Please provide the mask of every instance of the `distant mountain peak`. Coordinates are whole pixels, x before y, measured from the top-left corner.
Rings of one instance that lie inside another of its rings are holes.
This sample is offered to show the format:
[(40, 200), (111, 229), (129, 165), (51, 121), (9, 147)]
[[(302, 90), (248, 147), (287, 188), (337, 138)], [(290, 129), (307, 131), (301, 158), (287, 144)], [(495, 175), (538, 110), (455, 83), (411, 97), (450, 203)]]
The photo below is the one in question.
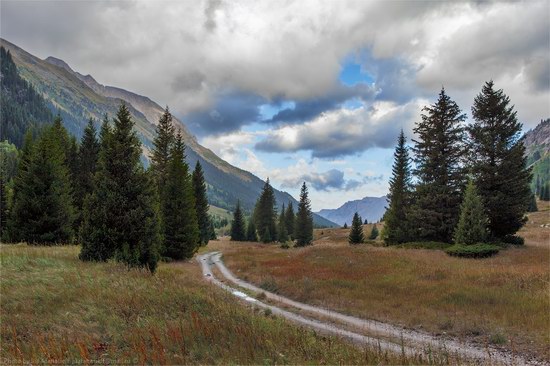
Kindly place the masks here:
[(346, 202), (343, 205), (336, 209), (324, 209), (317, 212), (317, 214), (325, 218), (342, 226), (346, 223), (350, 226), (353, 215), (357, 211), (362, 218), (362, 219), (371, 222), (375, 222), (380, 221), (386, 210), (388, 203), (386, 196), (378, 197), (368, 197), (368, 196), (361, 199)]
[(51, 56), (50, 56), (43, 60), (51, 64), (62, 68), (72, 73), (74, 73), (74, 72), (70, 66), (64, 61), (58, 58)]

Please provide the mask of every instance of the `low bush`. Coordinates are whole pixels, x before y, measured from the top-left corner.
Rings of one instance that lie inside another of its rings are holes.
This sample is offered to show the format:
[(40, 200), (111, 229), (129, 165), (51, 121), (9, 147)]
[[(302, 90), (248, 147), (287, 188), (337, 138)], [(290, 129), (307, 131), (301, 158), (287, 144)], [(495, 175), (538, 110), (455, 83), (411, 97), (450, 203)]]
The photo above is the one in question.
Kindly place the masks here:
[(470, 258), (484, 258), (489, 257), (498, 253), (501, 247), (493, 244), (481, 243), (469, 245), (456, 244), (444, 250), (448, 255), (452, 256)]
[(398, 248), (413, 249), (424, 249), (439, 250), (443, 250), (450, 247), (452, 245), (451, 244), (440, 242), (426, 241), (428, 242), (410, 242), (396, 245), (394, 246)]
[(503, 237), (501, 241), (506, 244), (519, 245), (524, 245), (524, 238), (516, 235), (507, 235)]

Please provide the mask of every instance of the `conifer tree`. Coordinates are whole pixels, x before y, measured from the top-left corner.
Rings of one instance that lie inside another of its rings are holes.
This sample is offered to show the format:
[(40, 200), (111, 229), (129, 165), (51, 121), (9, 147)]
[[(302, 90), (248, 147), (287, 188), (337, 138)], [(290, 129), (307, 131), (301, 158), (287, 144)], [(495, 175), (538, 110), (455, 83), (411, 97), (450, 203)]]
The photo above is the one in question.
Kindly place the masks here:
[(209, 240), (217, 240), (217, 237), (215, 229), (213, 220), (211, 218), (210, 223), (210, 235)]
[(160, 198), (163, 194), (164, 184), (167, 180), (168, 171), (168, 167), (170, 163), (170, 155), (174, 141), (174, 127), (172, 122), (173, 118), (167, 105), (156, 127), (156, 135), (153, 141), (153, 148), (151, 158), (151, 166), (150, 168), (154, 176)]
[(85, 201), (81, 235), (82, 241), (81, 260), (104, 261), (112, 257), (130, 267), (140, 266), (148, 268), (151, 272), (155, 271), (159, 257), (160, 232), (158, 214), (159, 209), (154, 184), (149, 175), (144, 170), (140, 160), (141, 144), (133, 129), (134, 123), (125, 104), (122, 104), (117, 113), (112, 131), (106, 125), (101, 132), (102, 140), (97, 172), (94, 178), (94, 191)]
[(540, 198), (541, 201), (550, 201), (550, 184), (548, 183), (547, 183), (542, 186)]
[(285, 221), (287, 233), (291, 240), (294, 240), (294, 233), (295, 215), (293, 207), (292, 201), (290, 201), (286, 210), (285, 215)]
[(348, 227), (347, 222), (345, 222), (343, 226), (344, 229), (347, 229)]
[(374, 224), (371, 230), (369, 237), (370, 240), (374, 240), (378, 237), (379, 233), (379, 231), (376, 224)]
[(195, 206), (199, 228), (201, 245), (207, 245), (210, 236), (209, 232), (210, 224), (210, 218), (208, 212), (209, 208), (206, 191), (206, 185), (202, 168), (202, 167), (198, 159), (193, 173), (192, 178), (195, 200)]
[(415, 240), (428, 240), (450, 242), (458, 220), (460, 206), (462, 199), (462, 191), (464, 184), (465, 136), (463, 123), (466, 117), (455, 102), (442, 89), (435, 104), (423, 108), (422, 121), (416, 124), (414, 131), (418, 137), (414, 147), (416, 168), (415, 173), (418, 180), (415, 191), (414, 220), (413, 224)]
[(74, 236), (73, 227), (74, 213), (70, 174), (67, 166), (65, 145), (62, 139), (66, 132), (61, 124), (55, 124), (44, 129), (37, 142), (30, 145), (30, 137), (26, 138), (22, 156), (22, 166), (15, 182), (14, 193), (15, 194), (11, 220), (11, 225), (14, 229), (14, 237), (18, 240), (26, 241), (31, 244), (45, 244), (49, 245), (70, 242)]
[(96, 170), (96, 166), (99, 155), (100, 146), (97, 137), (97, 132), (92, 119), (90, 118), (84, 132), (78, 152), (76, 160), (78, 166), (75, 173), (74, 197), (75, 207), (77, 214), (75, 221), (76, 228), (79, 228), (81, 224), (81, 219), (83, 207), (84, 199), (87, 195), (92, 193), (93, 189), (93, 178)]
[(349, 244), (358, 244), (363, 243), (364, 239), (364, 237), (361, 219), (357, 212), (355, 212), (355, 213), (352, 220), (352, 224), (350, 232), (348, 239)]
[(166, 172), (166, 180), (162, 191), (161, 208), (163, 224), (163, 231), (164, 243), (162, 247), (162, 252), (163, 256), (178, 260), (191, 258), (200, 246), (198, 222), (196, 216), (194, 194), (188, 165), (185, 160), (185, 146), (182, 140), (182, 136), (178, 132), (169, 155), (170, 157)]
[(277, 212), (276, 214), (274, 191), (271, 186), (268, 177), (255, 207), (254, 214), (255, 224), (258, 231), (261, 235), (262, 241), (269, 240), (266, 242), (276, 241), (277, 228), (276, 221)]
[(475, 185), (471, 179), (466, 188), (463, 202), (461, 206), (460, 218), (454, 234), (454, 242), (458, 244), (470, 245), (486, 241), (488, 236), (488, 229), (487, 231), (488, 220), (482, 200), (478, 193)]
[(517, 120), (516, 113), (508, 98), (501, 89), (495, 90), (493, 81), (488, 81), (483, 87), (479, 95), (475, 98), (472, 110), (474, 122), (469, 129), (472, 142), (472, 150), (473, 170), (476, 185), (485, 205), (489, 219), (489, 229), (492, 236), (498, 238), (515, 234), (525, 223), (525, 213), (529, 205), (530, 193), (529, 185), (531, 178), (530, 170), (526, 168), (525, 148), (520, 137), (522, 126)]
[(289, 240), (288, 239), (288, 235), (286, 227), (285, 209), (285, 205), (283, 204), (280, 215), (279, 214), (278, 229), (278, 240), (280, 243), (284, 243)]
[(364, 225), (367, 225), (368, 224), (368, 220), (366, 218), (364, 221)]
[(243, 215), (240, 204), (240, 201), (237, 201), (236, 209), (235, 209), (231, 226), (231, 241), (246, 241), (247, 238), (246, 233), (244, 216)]
[(246, 235), (247, 239), (246, 240), (250, 242), (257, 242), (258, 240), (256, 229), (254, 222), (255, 221), (251, 218), (248, 222), (247, 230), (247, 234)]
[(408, 211), (410, 210), (411, 198), (411, 179), (410, 164), (408, 150), (405, 144), (406, 138), (402, 129), (398, 139), (398, 143), (394, 153), (394, 161), (392, 169), (392, 176), (389, 182), (389, 195), (388, 193), (389, 206), (384, 217), (385, 223), (383, 231), (384, 241), (388, 244), (396, 244), (405, 242), (411, 240), (410, 231), (410, 227)]
[(300, 247), (302, 246), (311, 245), (313, 238), (313, 219), (311, 209), (311, 204), (308, 196), (308, 192), (306, 184), (304, 182), (301, 189), (300, 198), (295, 224), (295, 232), (296, 246)]

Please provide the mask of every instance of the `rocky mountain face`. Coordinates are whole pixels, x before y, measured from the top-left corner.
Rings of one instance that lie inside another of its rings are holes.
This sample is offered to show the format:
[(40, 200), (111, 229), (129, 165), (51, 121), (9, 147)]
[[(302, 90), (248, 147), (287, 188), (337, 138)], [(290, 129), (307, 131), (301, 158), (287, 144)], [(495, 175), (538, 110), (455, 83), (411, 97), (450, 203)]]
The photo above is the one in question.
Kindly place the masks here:
[[(0, 44), (10, 51), (22, 77), (34, 86), (50, 105), (54, 112), (61, 115), (68, 130), (79, 138), (87, 122), (91, 118), (100, 122), (105, 114), (111, 117), (115, 115), (120, 103), (126, 102), (135, 121), (135, 129), (143, 145), (143, 155), (146, 163), (155, 134), (155, 126), (164, 109), (149, 98), (123, 89), (100, 84), (90, 75), (83, 75), (75, 71), (64, 61), (51, 56), (43, 60), (29, 53), (4, 39), (0, 39)], [(210, 204), (232, 210), (238, 198), (246, 210), (251, 210), (265, 182), (249, 172), (233, 166), (220, 158), (212, 151), (199, 144), (196, 138), (188, 131), (183, 122), (176, 119), (175, 126), (182, 135), (187, 147), (186, 154), (189, 163), (192, 169), (198, 160), (202, 163), (208, 188), (208, 196)], [(278, 206), (292, 202), (296, 208), (298, 203), (289, 193), (274, 190)], [(314, 224), (321, 226), (335, 226), (332, 222), (314, 214)]]
[(539, 185), (544, 184), (550, 180), (550, 119), (546, 119), (541, 121), (535, 128), (527, 132), (522, 138), (526, 149), (527, 165), (531, 167), (533, 176), (532, 183), (533, 191)]
[(386, 206), (388, 205), (387, 197), (365, 197), (359, 200), (349, 201), (344, 204), (340, 207), (336, 209), (324, 209), (316, 212), (321, 216), (342, 226), (347, 223), (348, 227), (351, 223), (354, 213), (358, 212), (362, 219), (371, 222), (375, 222), (380, 221), (386, 210)]

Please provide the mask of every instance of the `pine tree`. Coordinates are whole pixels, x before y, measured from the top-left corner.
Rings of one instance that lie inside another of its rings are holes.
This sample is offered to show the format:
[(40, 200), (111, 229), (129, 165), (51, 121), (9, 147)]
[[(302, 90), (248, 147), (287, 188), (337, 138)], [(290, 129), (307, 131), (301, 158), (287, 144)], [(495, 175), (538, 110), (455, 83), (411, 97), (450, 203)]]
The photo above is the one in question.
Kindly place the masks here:
[(247, 233), (246, 235), (247, 239), (246, 240), (250, 242), (257, 242), (258, 240), (256, 229), (254, 222), (255, 221), (251, 218), (248, 223), (247, 229)]
[(350, 232), (348, 239), (349, 244), (358, 244), (363, 243), (364, 239), (364, 237), (361, 219), (357, 212), (355, 212), (355, 213), (352, 220), (352, 224)]
[(436, 104), (423, 108), (422, 121), (417, 124), (414, 130), (419, 139), (415, 141), (414, 147), (416, 167), (415, 171), (418, 181), (414, 195), (415, 203), (412, 210), (414, 214), (412, 227), (416, 229), (412, 237), (416, 240), (429, 240), (447, 242), (451, 242), (454, 229), (458, 221), (460, 205), (462, 200), (462, 189), (465, 184), (463, 163), (465, 159), (465, 137), (463, 123), (466, 117), (455, 102), (450, 99), (442, 88)]
[(172, 116), (167, 106), (156, 127), (156, 135), (153, 141), (153, 148), (151, 158), (151, 166), (150, 168), (153, 173), (159, 194), (162, 197), (165, 184), (167, 180), (168, 171), (170, 163), (170, 155), (174, 141), (174, 127), (172, 121)]
[(364, 221), (364, 225), (367, 225), (368, 224), (368, 220), (366, 218)]
[(469, 129), (472, 142), (473, 173), (476, 178), (475, 182), (486, 208), (489, 219), (489, 229), (492, 236), (498, 238), (515, 234), (524, 224), (526, 219), (524, 215), (529, 205), (530, 193), (529, 185), (531, 178), (530, 170), (526, 168), (525, 148), (520, 137), (522, 126), (517, 120), (516, 113), (508, 98), (501, 89), (495, 91), (493, 82), (489, 81), (484, 85), (480, 94), (475, 98), (472, 110), (472, 114), (475, 121)]
[(296, 246), (302, 246), (311, 245), (313, 238), (313, 219), (311, 209), (311, 204), (308, 196), (308, 192), (306, 184), (304, 182), (301, 189), (300, 198), (295, 224), (295, 230)]
[(537, 212), (538, 210), (537, 204), (536, 201), (536, 197), (534, 193), (532, 191), (530, 201), (528, 209), (528, 212)]
[(405, 242), (411, 240), (410, 231), (410, 227), (408, 211), (410, 210), (411, 198), (411, 179), (410, 164), (408, 150), (405, 144), (406, 140), (403, 130), (401, 130), (398, 140), (394, 155), (394, 161), (392, 169), (392, 176), (389, 183), (389, 195), (388, 193), (389, 206), (384, 217), (385, 223), (383, 231), (384, 241), (388, 244), (396, 244)]
[(271, 243), (273, 240), (270, 232), (269, 227), (266, 226), (261, 236), (261, 241), (264, 243)]
[(84, 199), (87, 195), (92, 193), (93, 189), (93, 179), (96, 169), (100, 146), (97, 137), (97, 132), (92, 119), (90, 118), (84, 132), (76, 159), (77, 165), (74, 182), (74, 197), (75, 207), (77, 214), (75, 221), (76, 228), (79, 228), (81, 224)]
[(290, 201), (286, 210), (285, 215), (285, 221), (287, 233), (291, 240), (294, 240), (294, 233), (295, 215), (293, 207), (292, 201)]
[(550, 201), (550, 184), (548, 183), (547, 183), (542, 186), (540, 198), (541, 201)]
[(477, 189), (473, 181), (470, 181), (466, 188), (463, 202), (461, 206), (460, 218), (454, 234), (454, 242), (458, 244), (470, 245), (486, 241), (488, 236), (488, 229), (487, 231), (488, 220), (481, 197), (477, 194)]
[(210, 220), (210, 235), (209, 240), (217, 240), (217, 237), (215, 229), (213, 220), (211, 218)]
[(166, 172), (166, 180), (162, 191), (161, 206), (163, 225), (163, 231), (164, 243), (162, 247), (162, 252), (163, 256), (178, 260), (191, 258), (200, 246), (199, 237), (198, 221), (196, 216), (194, 194), (188, 165), (185, 160), (185, 146), (182, 140), (182, 136), (178, 133), (171, 148), (170, 155)]
[(14, 190), (14, 203), (10, 225), (14, 230), (14, 237), (18, 240), (26, 241), (31, 244), (45, 244), (49, 245), (70, 242), (74, 234), (73, 229), (74, 211), (69, 169), (66, 164), (66, 152), (63, 139), (64, 126), (55, 124), (44, 129), (39, 139), (34, 144), (30, 144), (30, 137), (26, 139), (22, 157), (22, 166), (16, 179)]
[(245, 230), (245, 222), (243, 214), (240, 205), (240, 201), (237, 201), (235, 212), (234, 210), (233, 220), (231, 224), (231, 241), (246, 241), (247, 238)]
[(348, 227), (347, 222), (345, 222), (343, 226), (343, 229), (347, 229)]
[(378, 237), (379, 233), (379, 231), (376, 224), (373, 225), (369, 238), (370, 240), (374, 240)]
[[(267, 242), (276, 241), (277, 228), (276, 221), (277, 213), (276, 213), (274, 192), (271, 186), (268, 178), (264, 186), (261, 194), (256, 204), (254, 212), (255, 225), (259, 233), (261, 233), (261, 237), (263, 242), (268, 239), (270, 240)], [(269, 232), (269, 236), (265, 234)]]
[(200, 235), (200, 241), (202, 245), (208, 244), (209, 236), (210, 219), (208, 213), (209, 207), (206, 192), (206, 185), (202, 168), (202, 167), (198, 159), (193, 173), (192, 178), (195, 199), (195, 203)]
[(289, 240), (288, 239), (288, 235), (286, 227), (285, 209), (285, 205), (283, 204), (280, 215), (279, 214), (278, 229), (278, 240), (280, 243), (284, 243)]
[(130, 267), (140, 266), (148, 268), (151, 272), (155, 271), (159, 257), (158, 251), (160, 242), (159, 209), (154, 184), (149, 175), (144, 170), (140, 160), (141, 144), (133, 129), (134, 123), (125, 104), (122, 104), (117, 113), (112, 131), (106, 125), (101, 132), (102, 140), (97, 172), (94, 178), (94, 191), (85, 201), (81, 235), (82, 241), (81, 260), (104, 261), (112, 257)]

